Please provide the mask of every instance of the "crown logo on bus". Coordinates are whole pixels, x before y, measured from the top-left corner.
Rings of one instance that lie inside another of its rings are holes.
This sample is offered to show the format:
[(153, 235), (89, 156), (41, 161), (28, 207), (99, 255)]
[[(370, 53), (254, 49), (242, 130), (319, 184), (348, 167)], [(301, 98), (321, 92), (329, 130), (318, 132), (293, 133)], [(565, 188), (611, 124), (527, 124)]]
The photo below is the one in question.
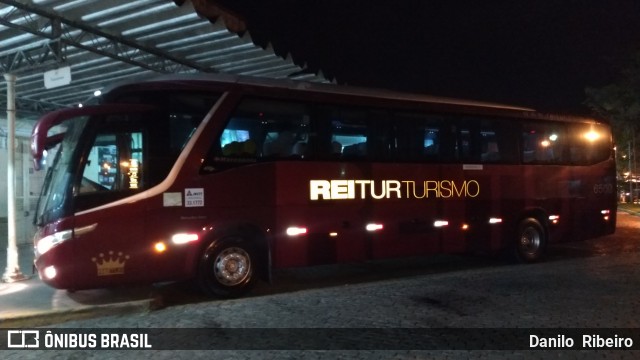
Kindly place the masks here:
[(97, 276), (104, 276), (117, 275), (124, 274), (126, 261), (130, 258), (129, 255), (125, 255), (121, 252), (118, 252), (115, 256), (113, 251), (109, 251), (108, 256), (102, 253), (99, 254), (98, 258), (94, 257), (93, 256), (92, 261), (96, 264), (97, 272)]

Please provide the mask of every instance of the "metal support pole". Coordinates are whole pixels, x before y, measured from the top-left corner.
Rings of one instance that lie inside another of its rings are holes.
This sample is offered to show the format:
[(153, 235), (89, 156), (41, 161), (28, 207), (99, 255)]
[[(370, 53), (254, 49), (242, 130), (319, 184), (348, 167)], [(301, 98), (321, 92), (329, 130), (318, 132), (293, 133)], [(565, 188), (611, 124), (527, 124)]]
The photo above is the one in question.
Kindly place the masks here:
[(15, 184), (15, 122), (16, 118), (15, 95), (15, 90), (16, 76), (12, 74), (5, 74), (4, 77), (7, 83), (7, 121), (8, 125), (7, 148), (7, 197), (8, 217), (7, 221), (8, 231), (7, 266), (2, 278), (3, 282), (13, 282), (27, 279), (27, 277), (21, 273), (19, 266), (17, 241), (16, 236), (16, 207)]

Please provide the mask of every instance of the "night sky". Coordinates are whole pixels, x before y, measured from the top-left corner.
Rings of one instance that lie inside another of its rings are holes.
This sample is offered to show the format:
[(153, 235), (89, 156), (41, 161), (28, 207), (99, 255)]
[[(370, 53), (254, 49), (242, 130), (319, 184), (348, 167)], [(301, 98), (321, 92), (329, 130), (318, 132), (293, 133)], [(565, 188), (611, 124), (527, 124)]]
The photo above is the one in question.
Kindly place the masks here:
[(387, 88), (436, 95), (490, 101), (532, 107), (545, 112), (575, 113), (584, 114), (588, 111), (583, 104), (585, 87), (599, 87), (613, 81), (633, 51), (640, 51), (640, 0), (420, 0), (369, 1), (337, 0), (296, 1), (292, 0), (225, 0), (220, 2), (245, 17), (253, 38), (259, 43), (271, 42), (279, 53), (291, 52), (297, 61), (305, 61), (311, 69), (321, 69), (340, 83)]

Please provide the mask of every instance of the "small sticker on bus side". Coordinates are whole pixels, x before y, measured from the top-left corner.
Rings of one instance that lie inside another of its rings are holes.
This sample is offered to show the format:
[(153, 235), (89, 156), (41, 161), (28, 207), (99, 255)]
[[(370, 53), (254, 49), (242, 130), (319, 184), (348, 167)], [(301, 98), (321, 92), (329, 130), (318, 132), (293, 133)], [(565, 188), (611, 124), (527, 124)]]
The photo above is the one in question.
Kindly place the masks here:
[(182, 206), (182, 194), (179, 192), (166, 192), (168, 193), (163, 193), (163, 206), (166, 207), (177, 207)]
[(483, 165), (481, 164), (463, 164), (463, 170), (483, 170)]
[(185, 207), (204, 207), (204, 188), (185, 188)]

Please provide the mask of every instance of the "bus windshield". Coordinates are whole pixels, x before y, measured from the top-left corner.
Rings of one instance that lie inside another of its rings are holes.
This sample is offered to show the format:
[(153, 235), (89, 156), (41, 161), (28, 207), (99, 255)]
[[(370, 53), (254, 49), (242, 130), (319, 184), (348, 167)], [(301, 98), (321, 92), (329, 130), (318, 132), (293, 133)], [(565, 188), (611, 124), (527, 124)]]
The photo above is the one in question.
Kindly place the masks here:
[(70, 179), (72, 176), (72, 163), (73, 155), (85, 127), (87, 123), (88, 117), (84, 116), (65, 120), (61, 125), (65, 132), (62, 142), (50, 151), (55, 153), (55, 157), (48, 171), (36, 211), (35, 224), (41, 225), (50, 221), (58, 217), (63, 211), (64, 200), (69, 194)]
[[(53, 160), (49, 167), (36, 213), (35, 224), (41, 226), (77, 212), (109, 203), (130, 196), (154, 186), (165, 178), (187, 142), (218, 98), (219, 94), (203, 93), (157, 93), (154, 99), (147, 102), (111, 104), (62, 110), (46, 116), (41, 120), (32, 137), (32, 147), (35, 159), (39, 159), (45, 148)], [(55, 128), (60, 130), (54, 135), (50, 134)]]

